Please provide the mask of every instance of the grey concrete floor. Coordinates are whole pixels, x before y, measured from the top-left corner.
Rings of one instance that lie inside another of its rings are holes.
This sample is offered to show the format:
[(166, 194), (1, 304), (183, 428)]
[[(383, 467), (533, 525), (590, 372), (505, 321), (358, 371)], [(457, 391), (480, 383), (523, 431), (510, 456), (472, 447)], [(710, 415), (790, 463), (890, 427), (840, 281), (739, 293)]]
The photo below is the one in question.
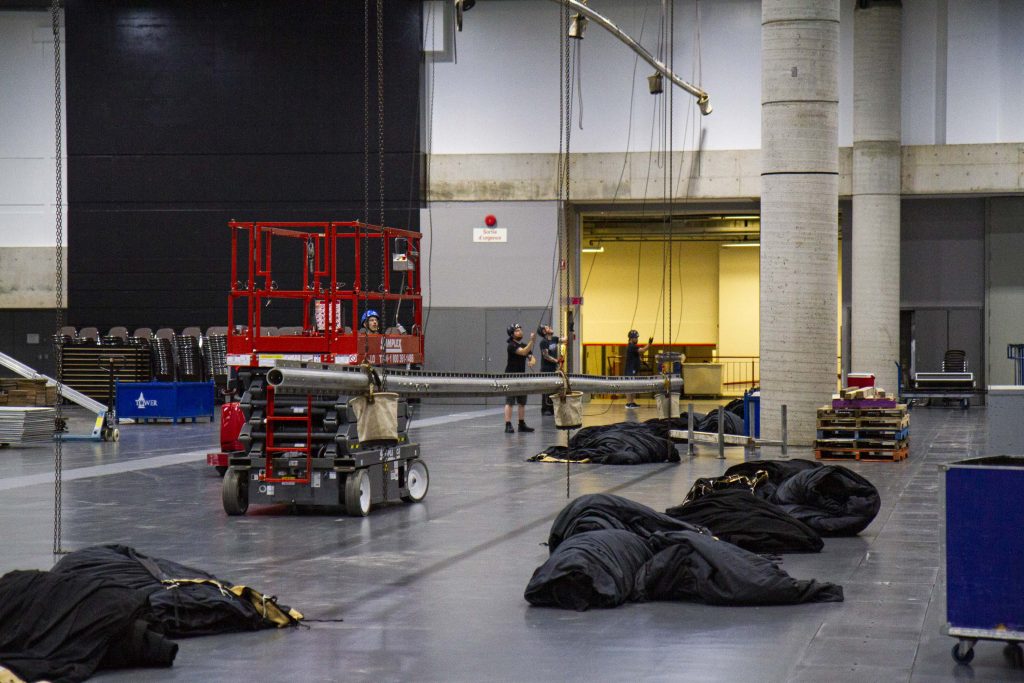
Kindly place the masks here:
[[(228, 518), (221, 510), (219, 478), (202, 457), (218, 445), (216, 423), (123, 425), (120, 443), (69, 443), (64, 445), (63, 547), (72, 550), (94, 544), (121, 543), (253, 586), (304, 612), (311, 627), (183, 640), (174, 668), (101, 674), (105, 681), (546, 681), (550, 680), (779, 681), (879, 681), (1024, 680), (999, 643), (979, 643), (971, 666), (955, 665), (949, 653), (954, 641), (940, 632), (945, 616), (945, 583), (940, 544), (940, 463), (984, 454), (984, 409), (922, 408), (912, 412), (910, 459), (901, 463), (848, 463), (880, 488), (883, 504), (877, 519), (858, 538), (828, 539), (821, 554), (785, 555), (783, 566), (793, 575), (843, 584), (846, 602), (776, 607), (728, 608), (682, 603), (635, 604), (581, 613), (530, 607), (521, 595), (534, 569), (544, 561), (546, 535), (552, 519), (567, 501), (565, 465), (525, 463), (525, 458), (557, 440), (556, 430), (533, 404), (527, 420), (539, 428), (535, 434), (503, 434), (500, 407), (422, 405), (412, 432), (430, 468), (430, 490), (423, 503), (382, 508), (361, 519), (337, 514), (293, 514), (279, 508), (251, 509), (248, 517)], [(0, 573), (17, 568), (48, 568), (53, 563), (53, 453), (50, 447), (0, 450), (0, 487), (5, 505), (0, 520)], [(697, 477), (717, 475), (745, 456), (735, 448), (721, 461), (712, 448), (680, 463), (626, 467), (575, 465), (570, 468), (569, 495), (611, 491), (661, 510), (679, 502)], [(615, 422), (628, 417), (620, 403), (588, 405), (588, 423)], [(90, 416), (78, 413), (71, 428), (84, 432)], [(646, 406), (629, 417), (652, 417), (654, 408)], [(777, 458), (777, 450), (758, 457)]]

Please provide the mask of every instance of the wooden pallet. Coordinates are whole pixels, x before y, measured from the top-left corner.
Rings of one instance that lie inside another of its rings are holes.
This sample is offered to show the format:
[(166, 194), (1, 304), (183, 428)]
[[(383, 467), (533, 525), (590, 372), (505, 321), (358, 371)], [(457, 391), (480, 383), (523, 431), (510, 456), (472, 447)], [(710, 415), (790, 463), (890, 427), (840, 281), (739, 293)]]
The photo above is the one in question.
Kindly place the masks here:
[(835, 448), (819, 448), (815, 450), (815, 458), (821, 460), (847, 460), (866, 461), (895, 462), (905, 460), (908, 456), (909, 446), (903, 446), (902, 448), (894, 449)]

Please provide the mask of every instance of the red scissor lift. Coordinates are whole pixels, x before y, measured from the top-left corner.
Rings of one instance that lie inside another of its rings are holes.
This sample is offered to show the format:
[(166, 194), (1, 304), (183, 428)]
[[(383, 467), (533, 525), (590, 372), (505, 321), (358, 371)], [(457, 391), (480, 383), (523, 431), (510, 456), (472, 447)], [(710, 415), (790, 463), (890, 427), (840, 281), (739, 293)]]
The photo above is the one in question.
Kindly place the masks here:
[[(401, 500), (420, 501), (426, 493), (429, 475), (416, 445), (407, 443), (408, 405), (400, 401), (397, 443), (362, 444), (358, 441), (355, 417), (343, 395), (277, 395), (265, 382), (265, 372), (283, 360), (318, 366), (324, 364), (414, 366), (423, 362), (422, 306), (419, 261), (420, 233), (356, 222), (230, 222), (232, 264), (226, 361), (234, 368), (245, 421), (237, 438), (244, 450), (224, 454), (227, 467), (221, 496), (227, 514), (244, 514), (250, 502), (342, 506), (351, 514), (366, 515), (373, 504)], [(382, 333), (359, 331), (362, 314), (371, 309), (378, 314)], [(274, 269), (274, 256), (284, 266)]]
[[(423, 363), (422, 303), (418, 262), (420, 233), (356, 222), (282, 223), (232, 221), (230, 225), (232, 265), (227, 344), (228, 364), (238, 367), (265, 367), (268, 361), (280, 359), (359, 365), (365, 360), (378, 365), (409, 365)], [(301, 334), (267, 334), (263, 323), (267, 306), (289, 306), (295, 317), (289, 324), (301, 328)], [(279, 253), (284, 249), (301, 257), (300, 268), (287, 271), (292, 287), (275, 280), (272, 261), (275, 245)], [(371, 308), (381, 313), (381, 335), (359, 335), (361, 312)], [(407, 327), (392, 313), (405, 309)], [(343, 277), (352, 278), (348, 287)]]

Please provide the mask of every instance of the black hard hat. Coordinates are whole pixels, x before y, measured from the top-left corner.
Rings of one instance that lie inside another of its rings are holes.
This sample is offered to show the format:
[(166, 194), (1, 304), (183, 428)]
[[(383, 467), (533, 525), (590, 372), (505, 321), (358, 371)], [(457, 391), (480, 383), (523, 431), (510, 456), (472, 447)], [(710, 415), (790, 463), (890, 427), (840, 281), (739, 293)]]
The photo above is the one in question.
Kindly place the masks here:
[(638, 338), (639, 334), (637, 330), (633, 329), (628, 332), (628, 337), (631, 338)]
[(506, 329), (508, 337), (512, 337), (516, 329), (521, 329), (521, 325), (518, 323), (511, 323)]

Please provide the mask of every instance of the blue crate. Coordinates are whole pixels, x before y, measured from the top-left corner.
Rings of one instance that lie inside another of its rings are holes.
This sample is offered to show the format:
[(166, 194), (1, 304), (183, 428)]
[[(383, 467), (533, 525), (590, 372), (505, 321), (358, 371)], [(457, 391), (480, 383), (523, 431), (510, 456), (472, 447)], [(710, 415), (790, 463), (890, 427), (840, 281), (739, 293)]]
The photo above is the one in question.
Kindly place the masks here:
[(176, 423), (180, 420), (194, 420), (205, 417), (214, 420), (214, 382), (174, 382), (116, 383), (116, 412), (118, 420), (130, 418), (142, 422), (150, 420), (169, 419)]
[(1024, 631), (1024, 534), (1024, 507), (1020, 502), (1020, 493), (1024, 488), (1024, 456), (994, 456), (965, 460), (945, 466), (946, 563), (947, 571), (947, 627), (954, 635), (958, 629), (976, 629), (990, 633), (979, 637), (1001, 639), (999, 633)]
[(756, 438), (760, 438), (760, 394), (759, 390), (751, 390), (744, 393), (743, 398), (743, 433), (747, 436)]

